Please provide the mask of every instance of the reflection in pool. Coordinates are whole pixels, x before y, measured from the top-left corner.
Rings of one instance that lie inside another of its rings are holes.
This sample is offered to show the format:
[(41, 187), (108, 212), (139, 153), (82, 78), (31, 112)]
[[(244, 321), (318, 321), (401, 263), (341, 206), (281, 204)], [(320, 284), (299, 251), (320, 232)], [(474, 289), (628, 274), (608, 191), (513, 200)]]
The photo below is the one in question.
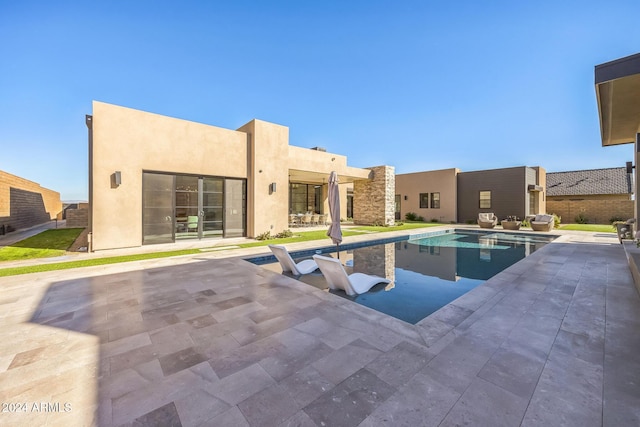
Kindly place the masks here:
[[(339, 256), (348, 273), (359, 272), (381, 276), (392, 280), (392, 286), (382, 284), (374, 286), (369, 292), (351, 298), (341, 291), (330, 291), (339, 295), (412, 324), (416, 323), (551, 241), (556, 236), (489, 232), (471, 232), (457, 231), (421, 239), (396, 241), (341, 250)], [(311, 274), (300, 277), (299, 280), (322, 289), (328, 288), (320, 271)], [(281, 272), (279, 263), (263, 264), (272, 271)], [(296, 257), (294, 252), (293, 257), (298, 261), (310, 256)], [(336, 253), (323, 252), (335, 257)]]

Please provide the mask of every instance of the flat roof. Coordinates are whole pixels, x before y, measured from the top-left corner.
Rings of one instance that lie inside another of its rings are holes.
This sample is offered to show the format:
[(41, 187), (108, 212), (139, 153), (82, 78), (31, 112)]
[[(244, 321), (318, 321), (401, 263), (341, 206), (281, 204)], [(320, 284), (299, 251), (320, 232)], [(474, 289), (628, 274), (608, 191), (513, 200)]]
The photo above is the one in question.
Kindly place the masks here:
[(640, 126), (640, 53), (595, 66), (595, 85), (599, 116), (602, 144), (604, 146), (634, 143)]

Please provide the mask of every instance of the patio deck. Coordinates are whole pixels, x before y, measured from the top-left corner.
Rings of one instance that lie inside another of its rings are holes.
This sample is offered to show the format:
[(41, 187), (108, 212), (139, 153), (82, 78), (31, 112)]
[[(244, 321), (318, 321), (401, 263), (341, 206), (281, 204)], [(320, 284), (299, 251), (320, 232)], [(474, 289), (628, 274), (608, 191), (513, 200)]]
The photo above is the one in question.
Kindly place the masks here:
[(161, 425), (204, 426), (443, 426), (466, 425), (509, 426), (555, 425), (576, 426), (640, 426), (640, 303), (622, 246), (614, 235), (566, 232), (558, 239), (417, 324), (410, 325), (247, 262), (236, 256), (261, 249), (213, 252), (200, 255), (0, 278), (0, 425), (103, 426)]

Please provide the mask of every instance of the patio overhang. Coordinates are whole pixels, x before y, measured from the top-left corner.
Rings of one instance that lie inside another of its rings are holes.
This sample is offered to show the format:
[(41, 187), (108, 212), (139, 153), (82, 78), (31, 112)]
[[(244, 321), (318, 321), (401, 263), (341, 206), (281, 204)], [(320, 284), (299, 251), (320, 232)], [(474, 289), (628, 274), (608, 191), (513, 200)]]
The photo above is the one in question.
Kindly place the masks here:
[[(293, 182), (313, 184), (326, 184), (328, 181), (329, 173), (323, 172), (293, 169), (289, 169), (289, 182)], [(340, 172), (340, 170), (337, 171), (340, 183), (352, 183), (358, 180), (364, 180), (369, 179), (371, 171), (365, 169), (355, 168), (346, 168), (350, 170)]]
[(595, 66), (595, 85), (602, 142), (602, 146), (607, 146), (631, 143), (636, 142), (636, 135), (640, 129), (640, 53)]

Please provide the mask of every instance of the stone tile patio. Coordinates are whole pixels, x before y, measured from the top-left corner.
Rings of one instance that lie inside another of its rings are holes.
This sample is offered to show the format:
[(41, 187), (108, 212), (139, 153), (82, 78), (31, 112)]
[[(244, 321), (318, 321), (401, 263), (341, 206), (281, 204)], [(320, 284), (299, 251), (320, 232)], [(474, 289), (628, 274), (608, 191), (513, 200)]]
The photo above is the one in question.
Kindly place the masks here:
[(0, 425), (103, 426), (447, 426), (468, 425), (491, 426), (640, 426), (640, 299), (634, 286), (622, 246), (613, 236), (566, 232), (562, 237), (414, 326), (236, 258), (238, 251), (2, 278), (0, 284)]

